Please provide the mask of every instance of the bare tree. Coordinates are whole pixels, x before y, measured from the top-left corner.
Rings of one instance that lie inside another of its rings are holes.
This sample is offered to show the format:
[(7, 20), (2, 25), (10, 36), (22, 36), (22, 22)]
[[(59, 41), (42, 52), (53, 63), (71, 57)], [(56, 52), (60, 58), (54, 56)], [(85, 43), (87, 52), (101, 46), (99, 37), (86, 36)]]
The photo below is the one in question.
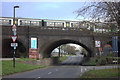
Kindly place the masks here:
[(80, 16), (86, 17), (93, 21), (97, 21), (110, 22), (114, 22), (114, 20), (117, 24), (117, 26), (115, 27), (120, 28), (120, 1), (117, 2), (92, 2), (88, 5), (83, 7), (76, 11), (75, 12), (77, 13), (77, 17)]

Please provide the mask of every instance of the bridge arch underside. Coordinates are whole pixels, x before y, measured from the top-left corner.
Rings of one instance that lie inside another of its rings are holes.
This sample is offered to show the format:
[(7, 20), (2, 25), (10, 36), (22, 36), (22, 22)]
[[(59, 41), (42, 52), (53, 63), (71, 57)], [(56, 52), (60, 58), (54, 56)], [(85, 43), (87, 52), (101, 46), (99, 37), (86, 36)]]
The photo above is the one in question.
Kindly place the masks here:
[(91, 48), (89, 48), (85, 45), (79, 42), (74, 40), (65, 39), (63, 40), (59, 40), (49, 43), (50, 44), (45, 47), (44, 48), (41, 52), (43, 57), (43, 58), (47, 58), (51, 57), (51, 52), (56, 48), (61, 45), (71, 43), (79, 45), (86, 49), (88, 52), (88, 56), (91, 57), (92, 53), (93, 52), (89, 49)]
[[(5, 58), (12, 58), (14, 53), (14, 49), (15, 48), (11, 47), (11, 43), (13, 43), (12, 39), (6, 38), (8, 39), (3, 39), (2, 42), (2, 57)], [(27, 55), (26, 52), (26, 48), (22, 42), (22, 41), (18, 39), (17, 41), (16, 39), (16, 43), (18, 43), (18, 46), (15, 51), (16, 52), (15, 57), (19, 58), (20, 57), (25, 57)]]

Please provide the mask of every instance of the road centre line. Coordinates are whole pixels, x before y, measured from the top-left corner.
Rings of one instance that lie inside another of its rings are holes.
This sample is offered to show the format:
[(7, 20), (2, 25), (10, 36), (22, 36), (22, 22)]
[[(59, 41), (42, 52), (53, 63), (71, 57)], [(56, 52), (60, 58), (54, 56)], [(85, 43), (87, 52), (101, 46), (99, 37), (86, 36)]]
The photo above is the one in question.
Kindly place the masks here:
[(81, 73), (82, 71), (84, 69), (81, 69)]
[(37, 77), (40, 78), (42, 77)]
[(47, 73), (49, 74), (53, 73), (51, 72)]

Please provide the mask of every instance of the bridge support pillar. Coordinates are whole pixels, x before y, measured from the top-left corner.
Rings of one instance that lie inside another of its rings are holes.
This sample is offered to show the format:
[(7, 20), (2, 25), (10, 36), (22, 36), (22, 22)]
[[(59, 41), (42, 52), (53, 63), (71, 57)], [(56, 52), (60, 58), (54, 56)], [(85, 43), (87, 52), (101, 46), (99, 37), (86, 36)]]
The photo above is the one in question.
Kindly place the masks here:
[(39, 59), (48, 58), (52, 57), (51, 56), (51, 54), (41, 53), (39, 53)]
[(42, 53), (39, 53), (39, 59), (43, 59), (44, 57)]
[(95, 47), (93, 51), (93, 53), (92, 57), (95, 57), (99, 55), (99, 51), (98, 48)]

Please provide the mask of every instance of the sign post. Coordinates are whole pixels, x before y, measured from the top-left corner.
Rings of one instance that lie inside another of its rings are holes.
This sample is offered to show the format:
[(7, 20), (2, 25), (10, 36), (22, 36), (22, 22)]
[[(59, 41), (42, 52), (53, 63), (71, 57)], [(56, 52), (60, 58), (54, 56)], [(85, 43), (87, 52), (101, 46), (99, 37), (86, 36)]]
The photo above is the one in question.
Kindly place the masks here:
[(118, 66), (118, 36), (113, 36), (112, 39), (112, 44), (113, 54), (117, 57), (117, 61), (116, 59), (117, 63), (116, 63)]
[(14, 35), (10, 36), (12, 40), (14, 43), (11, 43), (11, 47), (15, 47), (14, 48), (13, 61), (13, 66), (15, 69), (15, 50), (18, 45), (19, 44), (14, 42), (17, 40), (18, 36), (16, 36), (17, 32), (16, 34), (17, 28), (18, 27), (14, 24), (16, 24), (15, 15), (15, 8), (19, 8), (19, 6), (14, 6), (14, 16), (12, 29)]
[(13, 42), (12, 44), (11, 42), (11, 47), (15, 47), (14, 48), (13, 61), (13, 66), (15, 69), (15, 52), (16, 48), (18, 45), (19, 44), (14, 42), (17, 40), (18, 36), (16, 36), (17, 26), (14, 24), (13, 23), (12, 30), (14, 35), (12, 35), (10, 36)]
[(113, 52), (116, 56), (118, 53), (118, 36), (113, 36), (112, 39), (112, 44)]
[(99, 41), (95, 41), (95, 47), (99, 48), (100, 55), (101, 57), (102, 53), (101, 42)]

